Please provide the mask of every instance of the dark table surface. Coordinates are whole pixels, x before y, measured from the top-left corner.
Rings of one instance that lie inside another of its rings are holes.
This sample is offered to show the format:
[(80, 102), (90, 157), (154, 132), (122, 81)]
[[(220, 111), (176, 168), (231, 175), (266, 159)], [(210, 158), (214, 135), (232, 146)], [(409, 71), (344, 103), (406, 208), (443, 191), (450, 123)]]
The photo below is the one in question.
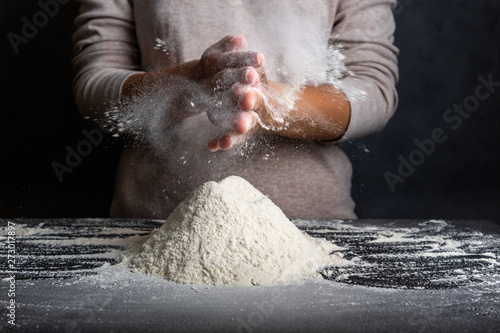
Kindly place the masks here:
[(312, 236), (325, 238), (342, 247), (341, 253), (355, 264), (347, 267), (326, 267), (321, 278), (290, 285), (263, 287), (219, 287), (196, 285), (180, 285), (158, 278), (132, 272), (120, 263), (120, 256), (127, 246), (161, 225), (161, 221), (145, 220), (93, 219), (22, 220), (0, 220), (1, 233), (0, 300), (3, 313), (0, 324), (1, 330), (62, 332), (137, 331), (190, 331), (256, 332), (261, 331), (312, 332), (323, 331), (354, 332), (498, 332), (500, 328), (500, 226), (488, 221), (396, 220), (293, 221), (297, 226)]

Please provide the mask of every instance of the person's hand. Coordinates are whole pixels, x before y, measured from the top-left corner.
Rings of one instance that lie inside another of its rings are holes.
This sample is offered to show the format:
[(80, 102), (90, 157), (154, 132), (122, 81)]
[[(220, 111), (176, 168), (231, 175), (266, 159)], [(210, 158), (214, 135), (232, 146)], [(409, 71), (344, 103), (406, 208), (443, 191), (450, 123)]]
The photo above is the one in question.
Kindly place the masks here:
[(262, 53), (257, 51), (248, 51), (246, 39), (242, 36), (226, 36), (206, 50), (200, 59), (184, 63), (177, 66), (154, 72), (138, 73), (127, 78), (122, 88), (122, 101), (124, 105), (128, 103), (142, 103), (153, 95), (157, 97), (160, 104), (164, 104), (164, 126), (174, 125), (200, 112), (206, 112), (210, 120), (224, 132), (232, 127), (239, 107), (238, 101), (243, 92), (242, 87), (250, 87), (259, 85), (261, 80), (264, 57)]
[(228, 36), (206, 50), (199, 62), (204, 82), (208, 93), (211, 89), (213, 93), (212, 105), (207, 106), (207, 114), (210, 120), (222, 130), (222, 134), (210, 141), (208, 146), (211, 151), (224, 150), (243, 142), (253, 133), (262, 127), (271, 126), (272, 120), (268, 102), (272, 99), (268, 90), (266, 77), (263, 69), (264, 59), (262, 53), (253, 51), (246, 51), (246, 41), (243, 36), (232, 37)]
[[(220, 128), (220, 134), (208, 142), (208, 148), (213, 151), (230, 148), (235, 145), (243, 142), (252, 134), (263, 128), (283, 137), (308, 140), (336, 140), (344, 134), (350, 121), (350, 105), (344, 93), (330, 84), (315, 86), (305, 86), (295, 89), (276, 82), (267, 82), (263, 69), (264, 57), (261, 52), (246, 50), (246, 39), (242, 36), (228, 36), (208, 48), (199, 60), (195, 60), (173, 67), (155, 72), (142, 72), (129, 76), (122, 86), (121, 97), (123, 105), (144, 104), (151, 100), (158, 111), (162, 113), (160, 126), (172, 126), (198, 113), (206, 112), (210, 121)], [(156, 106), (163, 104), (163, 109)]]
[[(210, 81), (215, 92), (215, 107), (207, 108), (207, 113), (212, 122), (222, 129), (221, 134), (209, 141), (208, 148), (212, 151), (225, 150), (244, 142), (254, 133), (260, 129), (264, 129), (275, 134), (293, 139), (314, 140), (338, 140), (345, 132), (350, 120), (350, 105), (344, 93), (339, 89), (330, 84), (294, 87), (281, 83), (267, 81), (263, 67), (264, 60), (263, 55), (259, 52), (244, 51), (246, 47), (246, 42), (242, 36), (227, 37), (207, 50), (200, 61), (200, 65), (210, 69), (208, 77), (213, 76), (215, 80)], [(248, 59), (259, 59), (253, 65)], [(215, 66), (209, 64), (220, 64)]]
[(247, 44), (244, 36), (227, 36), (206, 50), (200, 60), (198, 66), (199, 77), (196, 79), (203, 84), (206, 93), (209, 98), (203, 103), (210, 121), (220, 128), (223, 134), (209, 142), (209, 149), (213, 151), (220, 149), (228, 149), (234, 144), (242, 142), (247, 136), (255, 131), (259, 122), (256, 114), (251, 112), (256, 108), (254, 94), (260, 93), (261, 89), (267, 85), (263, 68), (264, 58), (261, 52), (246, 50)]
[(267, 83), (261, 83), (257, 85), (248, 84), (244, 85), (239, 84), (233, 88), (234, 94), (237, 98), (237, 112), (232, 115), (228, 120), (232, 123), (227, 123), (230, 127), (226, 126), (226, 130), (220, 135), (210, 141), (208, 146), (211, 151), (225, 150), (242, 143), (251, 135), (262, 127), (267, 127), (267, 118), (269, 118), (269, 112), (265, 101), (269, 95), (266, 87)]
[(209, 143), (209, 148), (211, 151), (224, 150), (228, 149), (245, 141), (254, 133), (260, 129), (264, 129), (275, 132), (285, 129), (288, 125), (285, 119), (293, 106), (296, 93), (284, 85), (274, 82), (267, 82), (264, 72), (260, 72), (260, 80), (258, 84), (239, 84), (234, 87), (235, 96), (238, 97), (237, 112), (232, 119), (232, 127), (216, 138), (212, 139)]

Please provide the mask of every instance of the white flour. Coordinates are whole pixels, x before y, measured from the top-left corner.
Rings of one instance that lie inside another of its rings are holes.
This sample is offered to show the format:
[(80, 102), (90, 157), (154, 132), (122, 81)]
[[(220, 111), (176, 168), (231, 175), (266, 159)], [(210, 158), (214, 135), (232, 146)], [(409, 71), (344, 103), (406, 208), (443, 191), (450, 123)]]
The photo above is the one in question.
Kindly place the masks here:
[(281, 284), (306, 278), (319, 277), (318, 270), (325, 266), (347, 262), (335, 254), (328, 254), (337, 247), (325, 240), (313, 238), (301, 232), (273, 202), (241, 177), (231, 176), (218, 183), (210, 181), (202, 185), (183, 201), (169, 217), (161, 228), (151, 234), (150, 238), (143, 244), (130, 250), (124, 261), (135, 271), (163, 277), (168, 280), (180, 283), (243, 286)]

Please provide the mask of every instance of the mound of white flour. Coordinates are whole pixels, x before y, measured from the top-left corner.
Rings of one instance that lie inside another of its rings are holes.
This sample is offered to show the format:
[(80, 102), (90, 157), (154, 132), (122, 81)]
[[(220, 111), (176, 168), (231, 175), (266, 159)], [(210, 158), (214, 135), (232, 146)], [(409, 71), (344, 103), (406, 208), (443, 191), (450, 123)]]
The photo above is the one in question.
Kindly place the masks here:
[(295, 280), (320, 276), (318, 270), (323, 267), (344, 261), (336, 255), (328, 255), (336, 246), (322, 239), (315, 239), (301, 232), (273, 202), (241, 177), (231, 176), (218, 183), (208, 182), (199, 187), (182, 202), (167, 219), (163, 226), (153, 233), (145, 243), (131, 251), (123, 261), (135, 271), (163, 277), (168, 280), (180, 283), (197, 284), (249, 286), (286, 283)]

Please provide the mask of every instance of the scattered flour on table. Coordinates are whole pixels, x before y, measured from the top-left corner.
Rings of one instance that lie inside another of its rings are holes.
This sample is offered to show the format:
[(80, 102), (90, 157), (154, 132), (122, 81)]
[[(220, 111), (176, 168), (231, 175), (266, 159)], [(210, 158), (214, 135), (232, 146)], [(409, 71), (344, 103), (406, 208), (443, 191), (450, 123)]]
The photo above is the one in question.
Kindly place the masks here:
[(134, 271), (162, 277), (173, 282), (192, 284), (227, 285), (243, 286), (283, 284), (309, 278), (320, 277), (319, 271), (323, 267), (348, 263), (335, 254), (328, 254), (339, 248), (328, 241), (311, 237), (299, 230), (272, 201), (241, 177), (231, 176), (219, 182), (208, 182), (202, 185), (187, 197), (168, 218), (162, 227), (153, 232), (147, 241), (130, 249), (123, 260)]

